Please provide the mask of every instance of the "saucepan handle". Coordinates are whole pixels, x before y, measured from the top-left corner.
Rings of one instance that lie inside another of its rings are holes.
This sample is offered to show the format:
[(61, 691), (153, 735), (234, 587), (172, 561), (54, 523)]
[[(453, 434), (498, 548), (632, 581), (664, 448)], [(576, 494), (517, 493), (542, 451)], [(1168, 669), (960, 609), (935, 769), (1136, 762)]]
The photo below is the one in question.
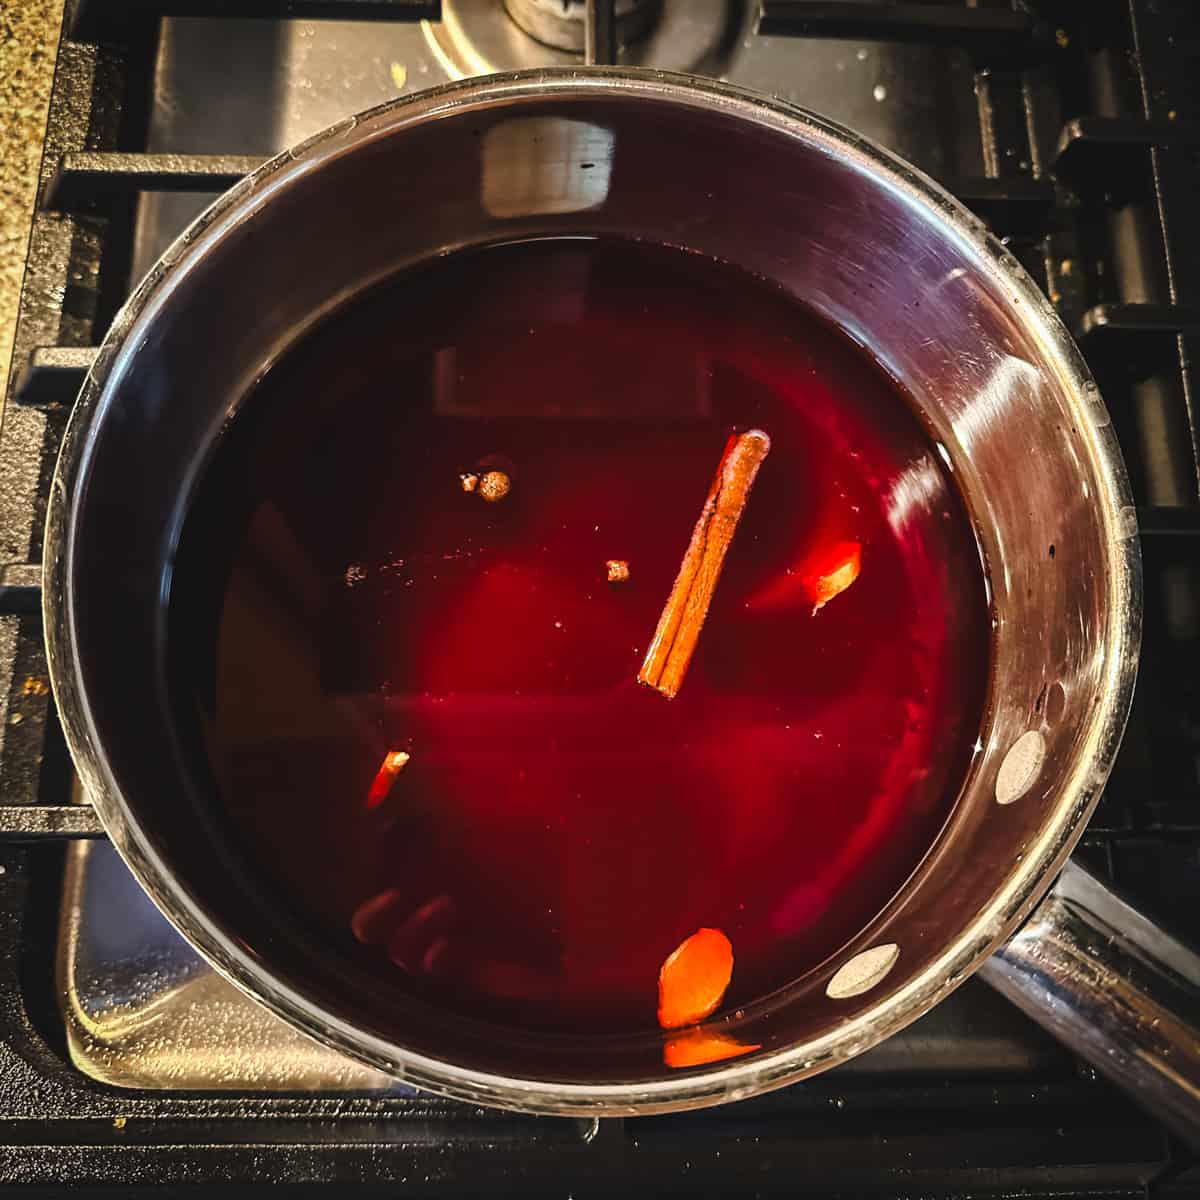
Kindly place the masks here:
[(983, 978), (1090, 1064), (1117, 1083), (1192, 1146), (1200, 1147), (1200, 955), (1154, 924), (1081, 866), (1070, 861), (1052, 890), (1024, 926), (980, 970)]

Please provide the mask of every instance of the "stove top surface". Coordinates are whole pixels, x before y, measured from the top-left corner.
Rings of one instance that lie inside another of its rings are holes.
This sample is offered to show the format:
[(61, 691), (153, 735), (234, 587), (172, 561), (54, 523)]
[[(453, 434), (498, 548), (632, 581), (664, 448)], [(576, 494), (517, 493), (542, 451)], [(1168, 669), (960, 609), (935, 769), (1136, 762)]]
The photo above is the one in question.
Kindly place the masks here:
[[(160, 918), (104, 841), (58, 845), (58, 836), (98, 832), (89, 809), (71, 802), (70, 771), (47, 691), (38, 607), (40, 528), (53, 454), (82, 371), (127, 290), (210, 198), (258, 160), (355, 111), (462, 75), (581, 59), (526, 35), (493, 0), (306, 0), (198, 7), (169, 0), (77, 1), (68, 8), (0, 451), (0, 940), (0, 1178), (30, 1183), (351, 1182), (441, 1194), (506, 1183), (527, 1193), (589, 1194), (649, 1176), (658, 1190), (894, 1194), (1197, 1194), (1200, 1176), (1158, 1126), (982, 984), (973, 980), (911, 1028), (841, 1069), (771, 1096), (698, 1114), (595, 1123), (508, 1116), (420, 1095), (297, 1036), (217, 977)], [(860, 130), (938, 178), (994, 226), (1059, 307), (1099, 378), (1133, 475), (1147, 564), (1147, 637), (1139, 696), (1125, 747), (1081, 853), (1149, 910), (1196, 939), (1200, 932), (1200, 524), (1192, 383), (1200, 268), (1188, 220), (1200, 183), (1195, 143), (1200, 22), (1184, 2), (1103, 0), (1083, 18), (1070, 5), (790, 3), (739, 4), (724, 0), (667, 0), (621, 61), (706, 73), (787, 98)], [(328, 19), (352, 11), (383, 20)]]

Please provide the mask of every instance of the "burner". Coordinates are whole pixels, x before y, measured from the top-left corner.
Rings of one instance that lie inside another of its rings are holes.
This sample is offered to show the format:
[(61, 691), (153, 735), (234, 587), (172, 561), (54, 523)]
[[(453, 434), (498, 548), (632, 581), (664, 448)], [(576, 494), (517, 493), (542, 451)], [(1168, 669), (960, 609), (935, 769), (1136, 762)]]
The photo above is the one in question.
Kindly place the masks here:
[[(582, 63), (585, 3), (581, 0), (442, 0), (442, 21), (423, 23), (425, 35), (442, 68), (453, 78), (543, 66), (576, 65)], [(735, 48), (751, 27), (751, 5), (735, 0), (617, 0), (619, 63), (679, 71), (723, 75)]]
[[(584, 51), (584, 36), (586, 0), (504, 0), (504, 6), (510, 18), (528, 35), (549, 47), (580, 53)], [(661, 7), (660, 0), (616, 0), (615, 9), (618, 41), (622, 46), (633, 43), (650, 29)]]

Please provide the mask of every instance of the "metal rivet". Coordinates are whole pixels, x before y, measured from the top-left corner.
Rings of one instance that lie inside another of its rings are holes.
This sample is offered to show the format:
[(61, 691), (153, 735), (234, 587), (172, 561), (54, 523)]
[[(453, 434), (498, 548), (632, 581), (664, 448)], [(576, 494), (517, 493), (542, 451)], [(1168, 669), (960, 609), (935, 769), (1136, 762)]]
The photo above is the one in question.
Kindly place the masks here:
[(840, 967), (827, 984), (826, 994), (833, 999), (850, 998), (867, 992), (883, 979), (895, 965), (900, 955), (900, 947), (893, 942), (868, 949), (857, 954)]
[(1046, 720), (1049, 725), (1054, 725), (1062, 718), (1066, 705), (1066, 692), (1061, 682), (1055, 682), (1050, 688), (1046, 702), (1045, 709)]
[(1026, 793), (1032, 785), (1040, 772), (1046, 756), (1045, 740), (1038, 730), (1029, 730), (1018, 738), (1006, 754), (997, 774), (995, 788), (996, 801), (1002, 805), (1010, 804)]

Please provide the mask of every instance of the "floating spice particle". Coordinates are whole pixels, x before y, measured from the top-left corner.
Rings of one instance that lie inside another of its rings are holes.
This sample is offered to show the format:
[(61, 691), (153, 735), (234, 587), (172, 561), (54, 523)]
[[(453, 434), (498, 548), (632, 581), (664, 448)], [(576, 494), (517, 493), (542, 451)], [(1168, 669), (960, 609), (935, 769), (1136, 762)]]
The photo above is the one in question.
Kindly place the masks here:
[(630, 571), (628, 562), (624, 560), (606, 560), (606, 574), (608, 583), (623, 583), (628, 581), (630, 577)]
[(501, 500), (507, 496), (511, 489), (511, 480), (507, 473), (497, 470), (489, 470), (480, 479), (478, 485), (478, 491), (485, 501), (493, 503)]
[(682, 942), (666, 959), (660, 971), (658, 1018), (663, 1028), (674, 1028), (695, 1023), (711, 1014), (720, 1003), (729, 985), (733, 968), (733, 953), (731, 943), (724, 933), (717, 929), (702, 928)]
[(479, 484), (479, 477), (476, 473), (470, 472), (465, 472), (460, 475), (460, 484), (463, 491), (467, 493), (475, 492)]
[(855, 542), (842, 542), (836, 544), (822, 560), (818, 569), (809, 576), (807, 582), (814, 604), (812, 611), (814, 615), (831, 600), (853, 584), (861, 572), (861, 545)]
[(667, 1067), (678, 1069), (699, 1066), (740, 1056), (760, 1049), (762, 1045), (743, 1043), (729, 1036), (698, 1028), (688, 1030), (668, 1038), (664, 1045), (663, 1058)]
[(397, 776), (410, 759), (410, 755), (403, 751), (390, 751), (385, 756), (368, 792), (367, 801), (367, 809), (373, 809), (382, 804), (390, 792)]
[(48, 684), (43, 680), (33, 676), (29, 676), (24, 681), (22, 687), (22, 693), (25, 695), (41, 696), (47, 694), (49, 690)]

